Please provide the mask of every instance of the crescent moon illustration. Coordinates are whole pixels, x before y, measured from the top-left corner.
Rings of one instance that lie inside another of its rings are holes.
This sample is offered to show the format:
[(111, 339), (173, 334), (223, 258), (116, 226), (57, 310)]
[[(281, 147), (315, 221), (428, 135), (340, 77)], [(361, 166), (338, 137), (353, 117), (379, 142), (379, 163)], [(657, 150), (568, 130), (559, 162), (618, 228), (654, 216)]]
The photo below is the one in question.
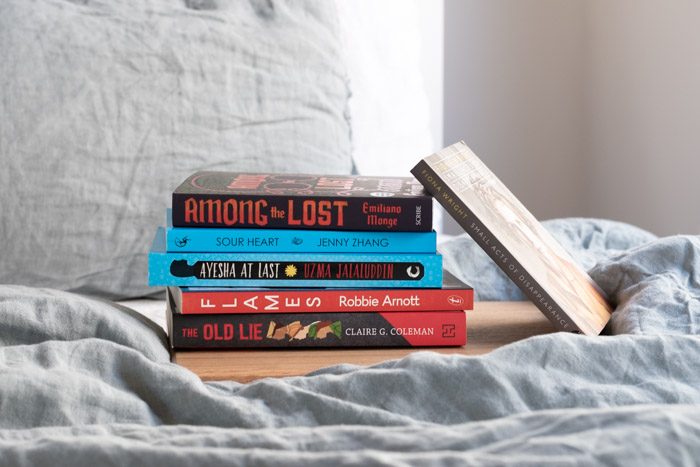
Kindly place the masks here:
[(406, 271), (408, 276), (411, 278), (417, 278), (420, 274), (420, 269), (418, 266), (412, 265), (408, 267)]

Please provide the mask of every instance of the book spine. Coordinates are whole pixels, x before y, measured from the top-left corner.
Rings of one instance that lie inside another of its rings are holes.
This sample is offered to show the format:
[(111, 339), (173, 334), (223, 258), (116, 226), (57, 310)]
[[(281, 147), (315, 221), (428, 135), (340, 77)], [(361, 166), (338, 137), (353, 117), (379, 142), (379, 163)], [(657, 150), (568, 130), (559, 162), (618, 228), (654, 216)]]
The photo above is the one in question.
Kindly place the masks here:
[(188, 315), (169, 312), (169, 319), (171, 346), (176, 349), (247, 348), (313, 348), (461, 346), (466, 344), (466, 313), (459, 311), (429, 312), (346, 313), (284, 314), (232, 314)]
[(426, 162), (422, 160), (413, 168), (411, 172), (472, 238), (491, 258), (515, 284), (519, 285), (528, 298), (539, 308), (558, 330), (569, 332), (582, 333), (582, 331), (574, 322), (555, 302), (483, 223), (462, 201), (459, 197)]
[(429, 196), (418, 196), (409, 198), (375, 197), (347, 197), (341, 198), (314, 196), (244, 195), (190, 194), (173, 193), (172, 202), (172, 222), (174, 227), (202, 227), (333, 230), (388, 231), (407, 231), (428, 232), (432, 231), (432, 204)]
[(175, 302), (175, 312), (186, 314), (266, 313), (370, 312), (413, 311), (456, 311), (473, 309), (473, 289), (414, 289), (318, 290), (314, 289), (300, 290), (229, 290), (215, 291), (209, 290), (183, 291), (178, 288), (168, 288)]
[(439, 288), (442, 284), (442, 257), (438, 255), (417, 255), (397, 254), (393, 255), (371, 254), (267, 254), (201, 253), (167, 253), (152, 251), (149, 255), (149, 286), (279, 287), (392, 288)]
[(272, 229), (231, 229), (209, 228), (168, 228), (166, 232), (167, 250), (171, 252), (260, 252), (292, 253), (296, 252), (313, 253), (365, 253), (369, 251), (380, 253), (436, 253), (436, 235), (434, 231), (422, 233), (412, 232), (374, 232), (309, 230), (303, 231)]

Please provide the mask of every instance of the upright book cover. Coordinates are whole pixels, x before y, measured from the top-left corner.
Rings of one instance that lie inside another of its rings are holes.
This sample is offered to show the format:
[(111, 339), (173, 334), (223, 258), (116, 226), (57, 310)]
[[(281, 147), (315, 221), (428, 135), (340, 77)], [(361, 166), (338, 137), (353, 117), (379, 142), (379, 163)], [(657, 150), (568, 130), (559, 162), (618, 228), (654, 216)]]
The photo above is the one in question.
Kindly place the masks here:
[(174, 192), (172, 198), (173, 225), (177, 227), (219, 227), (337, 230), (432, 231), (432, 200), (413, 178), (398, 178), (336, 175), (332, 176), (222, 172), (198, 172), (189, 177)]
[(171, 346), (175, 349), (240, 348), (315, 348), (461, 346), (466, 345), (466, 313), (461, 311), (360, 313), (236, 314), (188, 315), (168, 312), (167, 316)]
[(459, 142), (425, 158), (411, 172), (499, 266), (523, 291), (559, 330), (595, 335), (600, 333), (610, 318), (612, 310), (600, 288), (491, 171), (473, 153), (464, 142)]
[(253, 253), (173, 253), (165, 251), (165, 230), (159, 227), (149, 257), (149, 285), (153, 286), (276, 287), (390, 287), (408, 288), (440, 287), (442, 283), (442, 256), (435, 254), (393, 254)]
[(319, 288), (293, 289), (263, 288), (227, 288), (169, 287), (168, 292), (172, 299), (173, 309), (176, 313), (191, 314), (261, 313), (367, 312), (412, 311), (444, 311), (471, 310), (473, 306), (473, 290), (468, 286), (444, 271), (442, 289), (389, 289), (385, 288), (357, 289)]
[(166, 234), (168, 252), (212, 252), (233, 253), (256, 252), (285, 253), (366, 253), (370, 251), (374, 253), (436, 253), (437, 237), (435, 231), (427, 232), (350, 231), (313, 230), (271, 229), (201, 228), (172, 227), (171, 210), (168, 210)]

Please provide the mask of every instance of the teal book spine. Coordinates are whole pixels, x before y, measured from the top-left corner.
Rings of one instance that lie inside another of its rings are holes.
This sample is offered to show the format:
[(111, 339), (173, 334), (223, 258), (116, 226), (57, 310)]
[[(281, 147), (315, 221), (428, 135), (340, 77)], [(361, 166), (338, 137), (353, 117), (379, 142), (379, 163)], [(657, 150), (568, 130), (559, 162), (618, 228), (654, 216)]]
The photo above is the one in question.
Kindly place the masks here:
[(340, 253), (336, 254), (322, 253), (176, 253), (166, 251), (165, 229), (159, 228), (149, 256), (149, 286), (203, 286), (226, 287), (291, 287), (386, 288), (439, 288), (442, 284), (442, 256), (435, 254), (362, 254)]
[(436, 254), (437, 237), (435, 232), (338, 231), (320, 230), (257, 229), (203, 228), (181, 228), (172, 226), (171, 210), (168, 209), (167, 218), (166, 239), (168, 252), (251, 253), (408, 253)]
[(168, 252), (272, 253), (386, 253), (409, 253), (434, 254), (436, 250), (436, 232), (417, 233), (341, 231), (319, 231), (309, 230), (303, 231), (272, 229), (169, 228), (168, 228), (166, 234)]

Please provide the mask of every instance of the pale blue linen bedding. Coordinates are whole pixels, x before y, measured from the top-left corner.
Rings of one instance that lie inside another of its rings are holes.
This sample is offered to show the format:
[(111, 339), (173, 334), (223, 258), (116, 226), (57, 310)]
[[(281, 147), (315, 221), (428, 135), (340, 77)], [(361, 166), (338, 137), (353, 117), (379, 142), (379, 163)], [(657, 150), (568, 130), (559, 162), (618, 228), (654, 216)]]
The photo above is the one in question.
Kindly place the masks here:
[[(369, 368), (337, 365), (305, 377), (263, 380), (247, 384), (224, 382), (204, 384), (191, 372), (170, 363), (163, 331), (134, 312), (109, 303), (62, 292), (0, 285), (0, 465), (90, 465), (97, 463), (156, 465), (262, 464), (267, 465), (388, 465), (521, 464), (693, 465), (700, 457), (700, 241), (700, 237), (681, 236), (658, 239), (636, 228), (612, 222), (572, 219), (548, 222), (547, 226), (613, 298), (617, 307), (609, 330), (617, 335), (590, 337), (559, 333), (530, 338), (481, 357), (446, 356), (426, 351)], [(461, 237), (443, 246), (447, 267), (473, 284), (481, 299), (522, 299), (521, 295), (469, 239)]]

